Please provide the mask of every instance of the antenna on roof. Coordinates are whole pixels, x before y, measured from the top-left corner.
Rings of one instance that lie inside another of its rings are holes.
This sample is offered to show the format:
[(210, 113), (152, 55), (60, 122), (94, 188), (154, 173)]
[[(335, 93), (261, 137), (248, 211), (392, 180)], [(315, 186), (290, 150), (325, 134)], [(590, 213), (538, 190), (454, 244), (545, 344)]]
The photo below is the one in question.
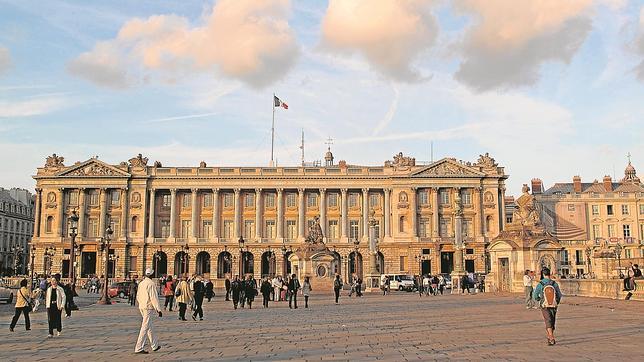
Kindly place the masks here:
[(303, 166), (305, 165), (305, 161), (304, 140), (304, 131), (302, 128), (301, 135), (301, 144), (299, 148), (301, 149), (301, 165)]

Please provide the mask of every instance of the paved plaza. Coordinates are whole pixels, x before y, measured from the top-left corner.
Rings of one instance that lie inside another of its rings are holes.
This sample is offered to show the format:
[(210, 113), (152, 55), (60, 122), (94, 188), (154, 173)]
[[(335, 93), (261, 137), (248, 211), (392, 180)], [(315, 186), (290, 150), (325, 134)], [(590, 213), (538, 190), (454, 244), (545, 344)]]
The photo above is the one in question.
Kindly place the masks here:
[(219, 294), (213, 302), (204, 304), (205, 318), (204, 322), (179, 321), (175, 312), (165, 312), (163, 319), (153, 319), (162, 344), (161, 351), (142, 356), (133, 355), (133, 350), (141, 319), (137, 309), (123, 302), (110, 306), (89, 305), (95, 298), (81, 297), (79, 303), (83, 307), (64, 323), (62, 336), (47, 340), (45, 313), (34, 313), (31, 332), (25, 332), (22, 318), (14, 333), (8, 332), (11, 308), (3, 307), (0, 311), (2, 322), (2, 342), (0, 346), (0, 361), (49, 360), (115, 360), (119, 358), (130, 360), (379, 360), (394, 361), (448, 359), (591, 360), (643, 360), (644, 303), (585, 298), (567, 297), (560, 309), (557, 330), (558, 344), (553, 347), (545, 347), (544, 325), (539, 311), (524, 309), (520, 296), (505, 294), (449, 295), (419, 298), (417, 293), (396, 293), (386, 296), (367, 294), (361, 299), (342, 297), (340, 305), (334, 305), (331, 293), (313, 295), (310, 309), (304, 309), (302, 300), (297, 310), (289, 310), (286, 302), (272, 303), (270, 309), (263, 309), (259, 299), (252, 310), (234, 310)]

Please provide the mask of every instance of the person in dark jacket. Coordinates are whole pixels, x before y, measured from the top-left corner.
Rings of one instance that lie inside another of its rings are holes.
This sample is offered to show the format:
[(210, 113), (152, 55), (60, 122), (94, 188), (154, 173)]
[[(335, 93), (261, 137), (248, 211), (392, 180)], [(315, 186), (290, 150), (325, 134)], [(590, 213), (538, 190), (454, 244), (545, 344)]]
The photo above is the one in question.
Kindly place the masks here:
[(206, 290), (205, 286), (200, 275), (197, 276), (193, 284), (194, 300), (194, 311), (192, 315), (192, 319), (196, 321), (197, 314), (199, 316), (199, 320), (202, 321), (203, 319), (203, 312), (202, 305)]
[(131, 306), (135, 306), (136, 300), (136, 296), (138, 288), (138, 284), (136, 280), (134, 280), (130, 283), (128, 293), (128, 301)]
[(237, 309), (238, 304), (240, 300), (240, 292), (242, 288), (242, 284), (238, 276), (235, 276), (231, 284), (230, 291), (231, 292), (234, 309)]
[(208, 280), (205, 285), (205, 296), (208, 300), (209, 303), (214, 296), (214, 286), (211, 280)]
[(263, 299), (263, 306), (264, 308), (268, 308), (268, 303), (270, 299), (271, 293), (273, 290), (271, 282), (270, 282), (268, 277), (262, 281), (260, 289)]
[(231, 286), (231, 282), (229, 278), (227, 277), (226, 276), (225, 283), (225, 291), (226, 289), (225, 301), (230, 301)]
[(294, 304), (294, 308), (297, 309), (297, 293), (301, 286), (298, 279), (297, 278), (296, 274), (292, 274), (291, 278), (288, 285), (289, 297), (289, 308), (292, 308), (292, 303)]
[(257, 283), (255, 279), (254, 279), (252, 275), (249, 275), (246, 281), (245, 286), (245, 296), (249, 309), (252, 309), (252, 303), (254, 299), (257, 294)]

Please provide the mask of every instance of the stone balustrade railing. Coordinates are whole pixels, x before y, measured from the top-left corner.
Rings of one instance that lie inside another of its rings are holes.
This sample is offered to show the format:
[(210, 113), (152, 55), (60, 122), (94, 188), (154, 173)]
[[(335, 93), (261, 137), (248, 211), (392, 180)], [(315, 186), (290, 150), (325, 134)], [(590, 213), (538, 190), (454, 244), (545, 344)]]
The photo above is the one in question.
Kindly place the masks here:
[[(590, 297), (596, 297), (616, 299), (625, 299), (628, 292), (623, 291), (623, 280), (619, 279), (563, 279), (557, 281), (559, 284), (564, 296), (568, 295)], [(636, 288), (633, 292), (631, 300), (637, 300), (644, 301), (644, 279), (640, 279), (636, 281)]]

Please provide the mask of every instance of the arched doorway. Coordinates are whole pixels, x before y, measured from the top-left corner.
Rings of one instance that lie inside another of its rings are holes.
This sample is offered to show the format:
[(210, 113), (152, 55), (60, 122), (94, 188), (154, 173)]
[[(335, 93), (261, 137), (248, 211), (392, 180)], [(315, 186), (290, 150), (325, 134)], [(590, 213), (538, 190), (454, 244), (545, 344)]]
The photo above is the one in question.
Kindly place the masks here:
[(381, 253), (383, 252), (378, 251), (376, 255), (376, 271), (377, 269), (378, 273), (383, 274), (385, 273), (385, 264), (384, 255)]
[(211, 273), (210, 272), (211, 263), (210, 260), (210, 255), (206, 251), (202, 251), (197, 254), (196, 259), (196, 273), (202, 275)]
[(285, 276), (289, 275), (293, 273), (291, 262), (289, 259), (289, 257), (294, 253), (290, 251), (285, 254), (284, 253), (283, 268), (283, 276)]
[(242, 254), (242, 263), (241, 265), (242, 275), (250, 274), (254, 274), (254, 255), (250, 252), (245, 250)]
[(153, 255), (152, 266), (154, 270), (154, 277), (157, 278), (167, 274), (167, 254), (162, 251), (156, 251)]
[(185, 273), (187, 273), (189, 269), (189, 256), (186, 252), (182, 251), (176, 253), (174, 263), (174, 274), (178, 276), (179, 275)]
[(276, 260), (275, 253), (271, 251), (267, 251), (262, 254), (261, 265), (261, 276), (263, 277), (267, 276), (274, 277), (276, 273)]
[(342, 258), (340, 254), (336, 251), (334, 252), (333, 253), (334, 257), (334, 261), (331, 265), (331, 273), (333, 273), (333, 276), (337, 275), (341, 275), (342, 276), (341, 272)]
[(228, 275), (232, 274), (232, 256), (229, 252), (225, 251), (218, 254), (217, 265), (217, 278), (224, 278)]
[(358, 252), (353, 251), (349, 255), (349, 262), (348, 269), (349, 273), (348, 277), (351, 279), (354, 274), (359, 278), (363, 279), (362, 270), (362, 266), (363, 260), (362, 255)]

